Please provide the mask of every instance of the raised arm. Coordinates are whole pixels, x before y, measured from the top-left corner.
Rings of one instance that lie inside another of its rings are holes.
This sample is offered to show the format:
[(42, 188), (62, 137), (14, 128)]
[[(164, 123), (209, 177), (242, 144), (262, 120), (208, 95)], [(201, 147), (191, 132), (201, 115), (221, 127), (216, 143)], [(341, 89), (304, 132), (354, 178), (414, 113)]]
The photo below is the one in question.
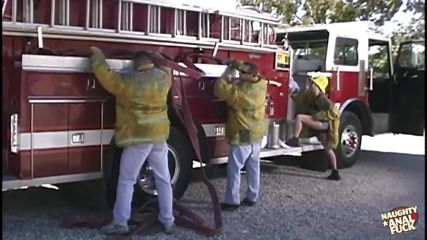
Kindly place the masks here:
[(106, 61), (105, 56), (101, 49), (94, 47), (89, 48), (93, 53), (90, 59), (91, 61), (91, 67), (96, 77), (103, 87), (109, 92), (117, 96), (125, 88), (125, 84), (121, 80), (121, 75), (110, 68)]
[(232, 81), (231, 80), (231, 72), (235, 70), (229, 66), (225, 71), (222, 75), (222, 76), (217, 79), (216, 80), (214, 84), (214, 95), (223, 100), (226, 101), (227, 104), (231, 106), (235, 104), (237, 100), (238, 96), (238, 92), (236, 87)]

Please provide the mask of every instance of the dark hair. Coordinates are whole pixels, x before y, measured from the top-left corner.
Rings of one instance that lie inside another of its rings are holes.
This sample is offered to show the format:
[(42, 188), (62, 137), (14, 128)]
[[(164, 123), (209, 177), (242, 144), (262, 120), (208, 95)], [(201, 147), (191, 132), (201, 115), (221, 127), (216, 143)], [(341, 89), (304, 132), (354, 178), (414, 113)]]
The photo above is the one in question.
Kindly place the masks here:
[(245, 62), (244, 65), (244, 69), (242, 69), (242, 73), (243, 72), (247, 74), (256, 75), (258, 74), (258, 69), (257, 65), (254, 64), (249, 62)]
[(134, 56), (133, 60), (137, 63), (146, 63), (151, 62), (150, 55), (148, 52), (142, 51), (138, 51), (140, 52), (137, 52)]

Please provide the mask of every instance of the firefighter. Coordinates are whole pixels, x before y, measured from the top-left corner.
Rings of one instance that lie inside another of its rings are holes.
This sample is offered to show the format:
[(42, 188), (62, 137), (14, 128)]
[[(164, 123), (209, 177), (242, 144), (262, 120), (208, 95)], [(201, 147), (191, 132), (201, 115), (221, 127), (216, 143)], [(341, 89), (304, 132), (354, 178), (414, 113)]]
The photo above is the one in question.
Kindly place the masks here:
[(304, 126), (311, 130), (311, 134), (316, 135), (321, 142), (327, 157), (332, 167), (331, 174), (326, 178), (330, 180), (340, 180), (341, 177), (337, 169), (336, 157), (333, 149), (337, 147), (339, 140), (339, 126), (340, 112), (325, 95), (329, 81), (327, 76), (319, 76), (311, 77), (311, 79), (308, 92), (300, 93), (296, 91), (292, 93), (292, 98), (296, 101), (301, 113), (296, 115), (294, 122), (292, 132), (292, 137), (285, 144), (292, 147), (301, 147), (299, 138)]
[[(245, 167), (247, 174), (248, 187), (245, 198), (243, 199), (242, 204), (248, 206), (254, 206), (259, 196), (260, 174), (260, 163), (259, 161), (262, 138), (265, 132), (265, 103), (267, 87), (267, 82), (258, 75), (258, 69), (256, 65), (250, 63), (232, 60), (228, 65), (222, 76), (215, 81), (214, 88), (214, 94), (219, 98), (225, 101), (228, 106), (228, 110), (227, 121), (225, 131), (225, 136), (230, 147), (227, 166), (227, 182), (225, 198), (225, 202), (221, 203), (221, 208), (226, 211), (231, 211), (236, 210), (240, 204), (239, 188), (240, 190), (240, 170)], [(239, 78), (233, 80), (233, 73), (240, 73)]]
[(91, 59), (91, 66), (97, 79), (106, 90), (116, 96), (116, 123), (115, 140), (117, 145), (124, 148), (121, 158), (116, 198), (113, 210), (113, 221), (100, 229), (106, 234), (123, 234), (129, 232), (128, 222), (131, 214), (131, 204), (135, 183), (141, 168), (146, 160), (153, 170), (156, 187), (158, 192), (159, 210), (158, 220), (162, 223), (162, 228), (165, 233), (170, 234), (174, 225), (174, 219), (172, 207), (173, 199), (168, 162), (168, 148), (166, 142), (169, 136), (170, 124), (167, 114), (167, 97), (171, 84), (171, 69), (161, 66), (155, 66), (151, 60), (152, 57), (163, 58), (159, 53), (137, 52), (134, 57), (134, 69), (131, 73), (121, 74), (111, 70), (105, 59), (103, 52), (98, 47), (91, 47), (92, 54)]

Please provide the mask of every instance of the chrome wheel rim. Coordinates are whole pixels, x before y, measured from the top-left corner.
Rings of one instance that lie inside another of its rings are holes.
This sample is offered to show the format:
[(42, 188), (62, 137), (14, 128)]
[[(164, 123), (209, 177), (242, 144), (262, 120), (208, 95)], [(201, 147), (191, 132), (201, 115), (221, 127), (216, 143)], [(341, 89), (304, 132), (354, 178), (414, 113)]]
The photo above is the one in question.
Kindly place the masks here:
[[(154, 174), (152, 168), (145, 162), (141, 169), (137, 179), (137, 183), (142, 191), (148, 194), (157, 196), (158, 193), (156, 189), (154, 178)], [(173, 187), (177, 182), (181, 167), (180, 160), (177, 152), (175, 149), (168, 145), (168, 161), (170, 174), (171, 178), (171, 183)]]
[(354, 126), (350, 125), (349, 125), (344, 128), (344, 129), (341, 135), (341, 149), (347, 159), (353, 156), (357, 151), (359, 143), (359, 136)]

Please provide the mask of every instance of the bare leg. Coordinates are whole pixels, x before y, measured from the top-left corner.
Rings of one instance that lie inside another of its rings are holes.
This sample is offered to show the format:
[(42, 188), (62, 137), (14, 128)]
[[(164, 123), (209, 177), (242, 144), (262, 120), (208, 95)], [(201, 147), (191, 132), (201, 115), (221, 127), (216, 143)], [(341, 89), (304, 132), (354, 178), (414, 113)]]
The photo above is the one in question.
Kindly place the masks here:
[(327, 143), (327, 134), (325, 133), (320, 133), (318, 136), (318, 137), (321, 142), (324, 149), (326, 155), (331, 165), (332, 169), (337, 170), (337, 166), (336, 157), (334, 152), (332, 148), (331, 149)]
[(293, 137), (299, 138), (300, 132), (301, 134), (302, 126), (304, 125), (312, 129), (316, 129), (319, 130), (323, 129), (323, 127), (322, 122), (318, 121), (315, 120), (312, 116), (304, 114), (298, 114), (295, 119), (294, 122), (293, 129), (292, 133)]

